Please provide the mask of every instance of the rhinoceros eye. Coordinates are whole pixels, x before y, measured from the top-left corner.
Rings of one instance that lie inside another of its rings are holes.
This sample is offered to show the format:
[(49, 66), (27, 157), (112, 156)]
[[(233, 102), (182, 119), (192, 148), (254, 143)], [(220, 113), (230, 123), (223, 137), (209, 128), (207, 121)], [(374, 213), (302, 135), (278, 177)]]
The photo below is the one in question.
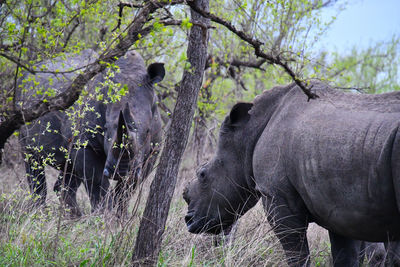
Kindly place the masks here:
[(201, 168), (201, 170), (200, 168), (197, 174), (199, 182), (203, 185), (207, 185), (207, 173), (205, 168)]

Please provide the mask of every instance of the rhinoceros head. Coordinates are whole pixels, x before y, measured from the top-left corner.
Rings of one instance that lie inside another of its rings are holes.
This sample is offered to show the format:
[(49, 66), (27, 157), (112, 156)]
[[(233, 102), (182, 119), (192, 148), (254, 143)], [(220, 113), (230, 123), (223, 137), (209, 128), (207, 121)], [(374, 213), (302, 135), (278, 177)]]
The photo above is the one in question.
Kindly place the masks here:
[(156, 97), (153, 88), (154, 83), (161, 81), (165, 75), (165, 71), (162, 63), (153, 63), (145, 70), (143, 61), (138, 54), (131, 54), (117, 62), (121, 68), (121, 73), (115, 76), (116, 81), (122, 84), (127, 84), (129, 89), (129, 93), (119, 101), (108, 105), (106, 112), (106, 122), (104, 128), (104, 149), (107, 156), (103, 174), (105, 177), (118, 179), (126, 175), (130, 172), (134, 173), (133, 177), (140, 177), (146, 158), (150, 152), (151, 146), (152, 135), (157, 133), (152, 132), (155, 121), (159, 120), (156, 101)]
[(197, 179), (193, 180), (184, 191), (183, 196), (188, 205), (188, 212), (185, 219), (189, 232), (196, 233), (200, 233), (204, 232), (208, 233), (217, 234), (223, 231), (227, 233), (234, 222), (248, 210), (256, 204), (258, 197), (250, 187), (249, 175), (246, 174), (246, 147), (245, 143), (246, 133), (246, 126), (251, 116), (247, 113), (253, 105), (248, 103), (239, 103), (234, 106), (231, 111), (229, 116), (227, 116), (221, 127), (217, 151), (212, 160), (199, 168), (196, 173)]

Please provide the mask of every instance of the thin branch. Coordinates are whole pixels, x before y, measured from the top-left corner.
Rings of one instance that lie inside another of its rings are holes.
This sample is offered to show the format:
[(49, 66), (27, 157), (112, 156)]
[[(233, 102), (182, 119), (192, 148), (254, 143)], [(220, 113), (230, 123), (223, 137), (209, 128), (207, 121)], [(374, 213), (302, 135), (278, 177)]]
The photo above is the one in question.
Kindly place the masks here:
[(10, 45), (0, 44), (0, 49), (4, 51), (8, 51), (12, 49), (18, 49), (22, 46), (21, 45), (18, 41), (17, 43), (11, 44)]
[(366, 90), (370, 90), (371, 88), (370, 86), (360, 87), (344, 87), (336, 86), (333, 88), (343, 90), (353, 90), (357, 91), (361, 93), (365, 93)]
[(330, 78), (333, 78), (339, 75), (345, 71), (353, 67), (361, 64), (365, 62), (364, 61), (370, 60), (372, 58), (386, 58), (389, 56), (386, 54), (378, 54), (374, 55), (368, 55), (368, 57), (364, 57), (358, 60), (352, 64), (347, 66), (345, 66), (337, 70), (332, 74), (328, 77)]
[(68, 33), (64, 43), (63, 48), (64, 49), (66, 48), (69, 42), (71, 37), (72, 37), (72, 35), (75, 31), (79, 25), (80, 23), (78, 19), (77, 22), (73, 27), (69, 33)]
[[(30, 20), (31, 13), (32, 11), (33, 3), (31, 2), (28, 9), (27, 19), (28, 23), (28, 26), (25, 26), (23, 32), (21, 43), (21, 48), (24, 46), (26, 38), (26, 35), (32, 22)], [(14, 77), (14, 85), (12, 89), (13, 91), (13, 97), (12, 101), (13, 101), (12, 109), (15, 110), (16, 96), (17, 85), (19, 70), (20, 72), (20, 68), (17, 66)], [(22, 57), (22, 49), (20, 49), (19, 52), (18, 58), (18, 62), (20, 62)]]
[[(216, 62), (218, 63), (218, 66), (223, 66), (228, 69), (227, 75), (231, 78), (246, 91), (248, 91), (248, 90), (243, 81), (241, 80), (240, 75), (237, 75), (237, 72), (234, 67), (238, 68), (237, 69), (240, 74), (240, 67), (252, 68), (257, 69), (264, 71), (266, 70), (260, 67), (267, 61), (265, 59), (261, 59), (256, 61), (243, 61), (236, 59), (231, 59), (233, 60), (227, 62), (222, 60), (221, 58), (212, 56), (213, 55), (209, 55), (206, 62), (205, 69), (206, 70), (211, 67), (212, 64)], [(216, 77), (221, 75), (221, 72), (219, 67), (218, 69), (218, 74), (216, 75), (212, 75), (211, 77), (214, 81)]]
[(93, 65), (97, 63), (86, 64), (88, 65), (83, 65), (83, 66), (68, 70), (60, 71), (40, 70), (36, 70), (32, 68), (27, 66), (27, 64), (26, 64), (14, 57), (0, 52), (0, 56), (1, 56), (7, 59), (16, 64), (17, 64), (17, 66), (22, 68), (34, 75), (37, 74), (41, 73), (52, 74), (56, 75), (61, 74), (73, 73), (79, 70), (85, 69), (91, 65)]
[(266, 59), (262, 59), (255, 61), (241, 61), (237, 59), (234, 59), (231, 61), (231, 65), (237, 67), (242, 67), (240, 66), (246, 67), (259, 69), (264, 70), (260, 67), (267, 61)]
[(223, 61), (220, 57), (216, 57), (212, 55), (209, 55), (206, 64), (206, 69), (210, 68), (213, 63), (216, 62), (220, 65), (227, 66), (233, 66), (239, 68), (241, 67), (245, 67), (259, 69), (264, 71), (264, 69), (260, 67), (268, 60), (264, 59), (257, 60), (251, 61), (242, 61), (236, 58), (235, 58), (230, 61)]
[(31, 23), (35, 22), (35, 20), (40, 19), (46, 16), (51, 13), (54, 7), (57, 2), (58, 1), (54, 1), (50, 6), (51, 7), (47, 7), (46, 12), (45, 12), (42, 14), (38, 15), (32, 14), (30, 18), (28, 18), (28, 22)]
[(144, 6), (140, 5), (136, 5), (132, 3), (119, 2), (118, 6), (119, 8), (118, 17), (118, 21), (116, 27), (110, 32), (113, 32), (118, 29), (120, 29), (123, 13), (123, 11), (124, 7), (137, 8), (141, 8)]
[[(183, 21), (181, 20), (176, 20), (170, 19), (168, 20), (160, 21), (160, 23), (166, 26), (178, 26), (182, 25)], [(190, 23), (196, 26), (198, 26), (204, 29), (214, 29), (216, 28), (210, 25), (207, 25), (197, 22), (190, 21)]]
[(1, 56), (16, 64), (17, 64), (17, 66), (22, 68), (31, 73), (32, 74), (36, 74), (36, 70), (35, 72), (34, 70), (30, 68), (26, 65), (21, 62), (22, 61), (11, 56), (4, 53), (0, 52), (0, 56)]
[(225, 27), (229, 30), (235, 34), (241, 39), (249, 44), (254, 48), (256, 56), (264, 58), (269, 63), (281, 66), (285, 71), (307, 96), (308, 100), (318, 98), (318, 96), (309, 89), (305, 84), (296, 74), (291, 68), (288, 64), (287, 61), (283, 61), (279, 55), (275, 55), (268, 53), (263, 52), (261, 48), (263, 43), (257, 39), (240, 30), (237, 30), (236, 27), (229, 22), (209, 12), (204, 11), (200, 9), (195, 6), (193, 0), (191, 0), (186, 2), (190, 7), (198, 13), (205, 17), (210, 19), (214, 22), (219, 24)]

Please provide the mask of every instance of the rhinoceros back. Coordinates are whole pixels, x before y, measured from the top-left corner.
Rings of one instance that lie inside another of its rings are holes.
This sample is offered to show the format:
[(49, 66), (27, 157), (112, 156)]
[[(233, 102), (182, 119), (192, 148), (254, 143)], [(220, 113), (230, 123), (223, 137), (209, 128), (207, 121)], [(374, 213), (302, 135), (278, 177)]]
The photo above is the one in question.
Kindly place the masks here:
[(65, 91), (80, 71), (84, 71), (85, 67), (95, 61), (97, 57), (97, 53), (90, 49), (85, 49), (79, 54), (70, 54), (50, 60), (47, 60), (41, 63), (35, 65), (38, 72), (36, 75), (26, 72), (23, 75), (19, 80), (16, 98), (17, 103), (24, 108), (28, 108), (47, 97), (51, 97)]

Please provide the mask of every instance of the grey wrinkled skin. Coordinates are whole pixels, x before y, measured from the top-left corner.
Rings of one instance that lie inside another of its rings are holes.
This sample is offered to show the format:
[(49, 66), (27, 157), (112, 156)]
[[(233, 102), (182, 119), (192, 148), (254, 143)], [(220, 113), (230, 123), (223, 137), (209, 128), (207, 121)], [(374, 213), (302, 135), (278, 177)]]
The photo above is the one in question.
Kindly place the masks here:
[(365, 255), (365, 262), (366, 266), (372, 267), (395, 266), (400, 266), (400, 242), (396, 241), (392, 242), (378, 243), (367, 242), (365, 241), (361, 241), (360, 262), (360, 267), (363, 262)]
[[(107, 206), (117, 205), (119, 214), (126, 212), (126, 204), (129, 197), (129, 193), (139, 180), (147, 176), (153, 167), (161, 137), (161, 121), (157, 106), (157, 99), (152, 85), (162, 80), (165, 74), (163, 63), (153, 63), (146, 69), (143, 59), (137, 52), (129, 52), (115, 63), (121, 71), (116, 73), (110, 79), (115, 84), (127, 85), (128, 92), (117, 102), (106, 101), (109, 88), (105, 79), (107, 70), (95, 76), (87, 85), (88, 93), (83, 101), (83, 106), (76, 103), (66, 112), (59, 111), (51, 112), (37, 120), (21, 128), (20, 141), (26, 155), (26, 170), (31, 192), (38, 198), (36, 203), (41, 204), (45, 202), (47, 193), (44, 166), (48, 164), (61, 170), (59, 178), (54, 186), (54, 190), (61, 193), (61, 199), (71, 210), (72, 215), (79, 216), (81, 213), (76, 202), (76, 191), (83, 181), (90, 198), (92, 210), (103, 210)], [(97, 56), (92, 50), (84, 50), (80, 55), (67, 55), (66, 59), (59, 58), (43, 63), (50, 69), (63, 71), (85, 66), (95, 60)], [(45, 89), (52, 88), (58, 92), (64, 91), (78, 74), (74, 72), (65, 74), (38, 74), (34, 79)], [(25, 109), (44, 96), (33, 94), (37, 89), (26, 72), (20, 80), (18, 101)], [(111, 198), (106, 198), (110, 184), (109, 179), (118, 180)], [(75, 116), (73, 121), (66, 113), (72, 113), (78, 111), (86, 115), (82, 118)], [(104, 94), (103, 99), (96, 99), (100, 92)], [(79, 133), (75, 137), (73, 129), (78, 129)], [(65, 153), (70, 150), (68, 162)], [(78, 140), (82, 145), (76, 146)]]
[(283, 247), (290, 266), (309, 266), (309, 251), (306, 234), (309, 222), (315, 222), (328, 230), (332, 246), (332, 253), (335, 266), (357, 266), (361, 240), (376, 242), (400, 240), (400, 141), (398, 133), (400, 118), (400, 92), (377, 95), (365, 95), (344, 93), (319, 82), (312, 82), (312, 88), (319, 95), (318, 99), (309, 101), (295, 84), (273, 88), (257, 97), (253, 103), (239, 103), (234, 106), (221, 127), (217, 151), (211, 161), (199, 168), (196, 179), (184, 190), (184, 198), (188, 204), (188, 212), (185, 218), (189, 231), (193, 233), (213, 233), (226, 232), (235, 221), (262, 198), (268, 219)]

